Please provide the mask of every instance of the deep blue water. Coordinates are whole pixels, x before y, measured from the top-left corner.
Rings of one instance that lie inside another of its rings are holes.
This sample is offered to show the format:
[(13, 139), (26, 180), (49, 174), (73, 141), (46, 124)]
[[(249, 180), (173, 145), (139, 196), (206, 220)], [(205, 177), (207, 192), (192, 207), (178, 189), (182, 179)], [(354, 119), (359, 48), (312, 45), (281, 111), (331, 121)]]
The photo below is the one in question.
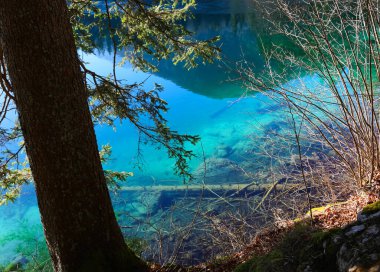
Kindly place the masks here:
[[(170, 111), (165, 115), (171, 128), (182, 132), (201, 136), (201, 143), (193, 147), (197, 157), (189, 163), (196, 178), (203, 177), (203, 160), (211, 161), (216, 169), (211, 169), (206, 178), (207, 184), (224, 183), (222, 184), (251, 182), (243, 173), (230, 169), (230, 165), (241, 165), (251, 172), (267, 167), (267, 163), (255, 154), (256, 143), (254, 138), (263, 134), (269, 129), (280, 129), (284, 124), (281, 107), (274, 103), (264, 95), (251, 93), (244, 94), (246, 90), (237, 82), (231, 82), (236, 76), (233, 71), (229, 71), (222, 63), (211, 64), (189, 71), (178, 66), (174, 66), (167, 62), (159, 65), (160, 70), (157, 74), (151, 75), (136, 71), (127, 65), (118, 69), (119, 77), (127, 79), (130, 83), (142, 81), (149, 77), (146, 84), (147, 89), (155, 83), (161, 84), (165, 90), (161, 96), (169, 103)], [(260, 33), (264, 31), (257, 11), (253, 10), (249, 1), (218, 1), (201, 1), (195, 19), (187, 23), (188, 27), (196, 32), (198, 38), (206, 38), (218, 35), (222, 37), (221, 44), (225, 60), (232, 65), (243, 57), (254, 65), (256, 73), (260, 73), (264, 67), (259, 42)], [(174, 160), (168, 159), (165, 149), (158, 149), (154, 146), (143, 146), (143, 164), (141, 170), (136, 166), (137, 162), (138, 134), (135, 128), (126, 121), (116, 125), (116, 130), (106, 126), (96, 126), (98, 145), (109, 144), (113, 147), (112, 160), (103, 167), (123, 171), (134, 172), (134, 176), (129, 179), (126, 185), (183, 185), (182, 179), (173, 173)], [(24, 188), (22, 196), (14, 203), (0, 208), (0, 265), (8, 262), (21, 255), (35, 254), (37, 246), (43, 245), (43, 234), (33, 186), (29, 185)], [(95, 55), (80, 54), (93, 70), (106, 75), (110, 73), (112, 65), (112, 58), (106, 50), (101, 50)], [(146, 208), (137, 201), (136, 196), (130, 194), (127, 205), (116, 204), (117, 212), (125, 209), (135, 217), (144, 216)], [(306, 77), (305, 81), (313, 85), (314, 77)], [(297, 84), (297, 81), (290, 81), (286, 84)], [(121, 217), (121, 224), (125, 223)]]

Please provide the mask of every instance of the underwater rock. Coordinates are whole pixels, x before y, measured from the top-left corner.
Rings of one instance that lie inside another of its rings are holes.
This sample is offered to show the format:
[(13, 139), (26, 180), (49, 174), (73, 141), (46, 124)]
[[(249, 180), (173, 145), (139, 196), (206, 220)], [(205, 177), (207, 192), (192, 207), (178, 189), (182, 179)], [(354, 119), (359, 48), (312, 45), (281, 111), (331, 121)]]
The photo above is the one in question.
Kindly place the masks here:
[(163, 210), (169, 209), (173, 205), (175, 204), (176, 198), (170, 195), (170, 193), (164, 193), (162, 192), (159, 199), (158, 199), (152, 214), (156, 214), (160, 209)]
[(284, 105), (283, 105), (279, 103), (275, 103), (275, 104), (260, 108), (256, 109), (256, 114), (260, 114), (261, 115), (270, 113), (279, 111), (280, 110), (284, 108)]
[(216, 149), (214, 155), (216, 156), (214, 157), (224, 158), (228, 157), (234, 153), (234, 149), (232, 147), (225, 145), (219, 145)]
[(248, 138), (242, 138), (235, 142), (231, 147), (233, 149), (233, 153), (229, 158), (232, 160), (241, 162), (247, 160), (252, 162), (251, 159), (254, 159), (258, 157), (256, 153), (258, 148), (257, 147), (258, 143), (251, 139), (247, 137)]
[(243, 183), (247, 178), (244, 173), (244, 172), (235, 162), (225, 158), (218, 158), (214, 157), (206, 160), (206, 168), (204, 163), (200, 164), (197, 168), (193, 173), (196, 179), (200, 180), (204, 179), (205, 183), (210, 184), (224, 184)]
[[(155, 208), (155, 206), (160, 196), (160, 191), (134, 191), (120, 190), (118, 193), (118, 198), (113, 198), (114, 207), (118, 220), (121, 225), (126, 225), (130, 224), (131, 219), (142, 218), (146, 218), (147, 214), (150, 214)], [(124, 201), (127, 199), (129, 201)], [(136, 221), (135, 219), (131, 221)]]
[(279, 133), (282, 129), (289, 127), (289, 123), (288, 123), (284, 121), (273, 121), (269, 123), (265, 125), (264, 124), (263, 130), (264, 128), (263, 134), (266, 135), (275, 134)]

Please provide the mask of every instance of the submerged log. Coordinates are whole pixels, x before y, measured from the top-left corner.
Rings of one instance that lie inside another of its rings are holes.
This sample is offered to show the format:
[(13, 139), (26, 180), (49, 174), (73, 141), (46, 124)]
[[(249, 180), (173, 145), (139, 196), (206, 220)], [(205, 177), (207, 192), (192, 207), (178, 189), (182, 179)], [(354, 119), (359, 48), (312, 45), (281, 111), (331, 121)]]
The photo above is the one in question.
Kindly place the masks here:
[(228, 199), (245, 197), (264, 196), (279, 191), (292, 190), (300, 188), (301, 184), (281, 184), (277, 183), (265, 184), (259, 184), (255, 183), (227, 184), (210, 185), (202, 184), (180, 185), (164, 185), (142, 186), (124, 186), (120, 188), (121, 191), (126, 192), (136, 192), (147, 193), (154, 192), (159, 194), (153, 209), (152, 214), (153, 214), (160, 210), (164, 210), (169, 208), (179, 200), (183, 199), (190, 200), (188, 199), (199, 200), (201, 197), (203, 200), (208, 199)]
[(159, 191), (163, 192), (182, 191), (232, 191), (236, 192), (249, 191), (256, 191), (260, 192), (270, 190), (282, 190), (294, 188), (300, 185), (298, 184), (263, 184), (251, 183), (249, 184), (219, 184), (215, 185), (203, 184), (179, 185), (164, 185), (142, 186), (124, 186), (119, 189), (122, 191), (128, 191), (132, 192), (143, 191)]

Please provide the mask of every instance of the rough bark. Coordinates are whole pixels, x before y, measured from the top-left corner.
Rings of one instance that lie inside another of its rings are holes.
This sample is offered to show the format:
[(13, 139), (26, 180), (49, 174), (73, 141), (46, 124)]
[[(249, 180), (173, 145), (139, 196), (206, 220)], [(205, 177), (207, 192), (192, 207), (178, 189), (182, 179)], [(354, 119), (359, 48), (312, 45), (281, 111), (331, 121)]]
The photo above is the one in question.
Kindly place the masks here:
[(145, 271), (146, 267), (126, 246), (121, 232), (114, 215), (99, 156), (96, 139), (89, 110), (85, 88), (81, 72), (65, 0), (0, 0), (0, 27), (2, 44), (13, 87), (22, 130), (25, 139), (27, 152), (35, 183), (39, 207), (47, 243), (56, 271)]

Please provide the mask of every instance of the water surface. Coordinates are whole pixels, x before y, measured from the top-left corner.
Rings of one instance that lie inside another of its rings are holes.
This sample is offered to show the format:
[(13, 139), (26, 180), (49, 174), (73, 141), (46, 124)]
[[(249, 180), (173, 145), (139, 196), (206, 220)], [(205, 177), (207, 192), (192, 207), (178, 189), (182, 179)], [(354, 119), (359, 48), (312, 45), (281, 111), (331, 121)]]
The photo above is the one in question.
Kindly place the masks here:
[[(254, 142), (254, 136), (264, 135), (270, 130), (281, 130), (286, 124), (282, 117), (281, 106), (275, 104), (264, 95), (249, 93), (236, 80), (236, 74), (233, 70), (227, 69), (225, 65), (234, 68), (235, 63), (243, 58), (250, 62), (256, 73), (262, 73), (264, 66), (261, 46), (269, 40), (263, 40), (265, 32), (265, 23), (249, 1), (223, 1), (205, 0), (200, 2), (194, 20), (188, 22), (187, 26), (194, 31), (199, 39), (209, 38), (217, 35), (221, 36), (220, 46), (223, 52), (224, 61), (199, 67), (189, 71), (165, 61), (159, 64), (159, 72), (153, 75), (135, 71), (127, 65), (118, 69), (119, 76), (131, 83), (140, 82), (148, 78), (146, 88), (151, 88), (155, 82), (161, 84), (165, 90), (161, 96), (169, 103), (170, 111), (165, 115), (171, 128), (182, 132), (201, 136), (201, 142), (193, 148), (197, 157), (190, 162), (191, 170), (196, 178), (194, 182), (204, 182), (211, 184), (249, 183), (253, 181), (238, 169), (243, 166), (246, 171), (259, 171), (269, 166), (255, 151), (258, 143)], [(143, 146), (143, 159), (137, 157), (138, 143), (138, 132), (126, 121), (116, 124), (116, 130), (106, 126), (96, 126), (96, 132), (99, 145), (110, 144), (113, 151), (111, 160), (103, 167), (107, 169), (134, 172), (134, 176), (128, 180), (126, 186), (173, 185), (184, 186), (182, 179), (173, 173), (174, 161), (168, 158), (165, 150), (156, 146)], [(0, 208), (0, 265), (5, 264), (15, 259), (25, 256), (44, 257), (48, 256), (43, 251), (44, 246), (43, 233), (33, 187), (29, 185), (24, 188), (22, 196), (15, 203)], [(139, 194), (126, 194), (120, 193), (114, 205), (121, 225), (131, 225), (130, 219), (121, 215), (127, 212), (137, 218), (145, 216), (146, 207), (139, 202)], [(96, 55), (88, 55), (81, 53), (82, 58), (97, 72), (106, 75), (112, 70), (112, 58), (105, 45)], [(159, 195), (152, 194), (150, 201), (153, 206)], [(208, 171), (204, 173), (204, 161), (208, 161)], [(120, 196), (127, 200), (121, 204)]]

